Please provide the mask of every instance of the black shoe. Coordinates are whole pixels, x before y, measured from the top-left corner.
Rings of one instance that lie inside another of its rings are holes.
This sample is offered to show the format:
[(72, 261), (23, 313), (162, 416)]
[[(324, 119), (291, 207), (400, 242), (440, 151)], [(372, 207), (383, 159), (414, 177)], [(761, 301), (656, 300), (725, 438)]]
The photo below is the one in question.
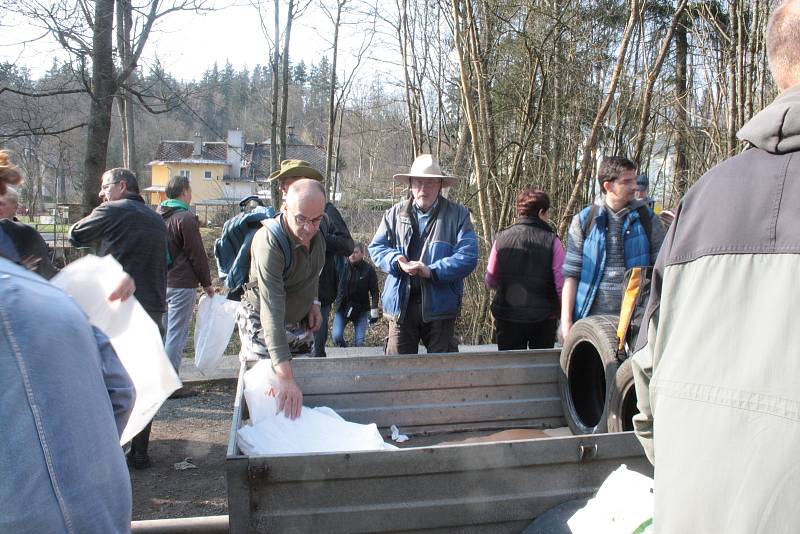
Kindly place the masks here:
[(146, 453), (142, 454), (134, 453), (129, 456), (132, 467), (137, 470), (142, 470), (151, 467), (151, 463), (149, 457)]

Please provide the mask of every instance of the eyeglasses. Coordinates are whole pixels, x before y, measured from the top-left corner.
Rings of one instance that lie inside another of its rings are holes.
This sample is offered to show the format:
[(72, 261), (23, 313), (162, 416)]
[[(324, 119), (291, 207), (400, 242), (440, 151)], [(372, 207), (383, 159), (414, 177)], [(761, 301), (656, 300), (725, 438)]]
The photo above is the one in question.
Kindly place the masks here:
[(109, 183), (102, 184), (101, 189), (101, 190), (105, 191), (109, 189), (112, 185), (119, 183), (122, 180), (118, 180), (118, 181), (109, 182)]
[(308, 225), (315, 227), (319, 226), (324, 216), (324, 214), (312, 219), (307, 218), (301, 214), (294, 214), (294, 219), (297, 225), (302, 227)]

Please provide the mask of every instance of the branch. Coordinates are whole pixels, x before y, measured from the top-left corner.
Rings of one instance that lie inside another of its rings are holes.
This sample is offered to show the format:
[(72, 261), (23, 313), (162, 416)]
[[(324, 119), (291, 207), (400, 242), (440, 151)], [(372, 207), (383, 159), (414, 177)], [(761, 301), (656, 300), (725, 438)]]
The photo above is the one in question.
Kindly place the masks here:
[(65, 89), (46, 92), (42, 92), (32, 93), (15, 89), (5, 86), (0, 88), (0, 94), (7, 92), (26, 97), (37, 98), (41, 98), (62, 95), (71, 94), (86, 93), (86, 89)]
[(45, 127), (40, 127), (20, 130), (10, 133), (0, 133), (0, 139), (7, 140), (23, 137), (34, 136), (54, 136), (69, 132), (83, 127), (88, 124), (84, 122), (70, 127), (59, 130), (49, 130)]

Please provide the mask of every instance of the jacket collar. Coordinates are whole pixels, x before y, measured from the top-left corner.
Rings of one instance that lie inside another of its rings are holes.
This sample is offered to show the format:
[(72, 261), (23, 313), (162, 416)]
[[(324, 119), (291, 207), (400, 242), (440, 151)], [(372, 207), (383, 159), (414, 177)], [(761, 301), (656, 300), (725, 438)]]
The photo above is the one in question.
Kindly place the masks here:
[(523, 225), (532, 226), (540, 228), (548, 231), (553, 232), (552, 227), (546, 222), (536, 216), (519, 216), (517, 220), (516, 224)]
[[(402, 219), (416, 219), (414, 212), (413, 198), (409, 198), (401, 204), (399, 212)], [(448, 204), (448, 200), (440, 194), (435, 203), (428, 212), (433, 218)]]
[(137, 201), (143, 203), (144, 203), (144, 199), (143, 198), (140, 194), (131, 192), (127, 192), (120, 200), (130, 200)]

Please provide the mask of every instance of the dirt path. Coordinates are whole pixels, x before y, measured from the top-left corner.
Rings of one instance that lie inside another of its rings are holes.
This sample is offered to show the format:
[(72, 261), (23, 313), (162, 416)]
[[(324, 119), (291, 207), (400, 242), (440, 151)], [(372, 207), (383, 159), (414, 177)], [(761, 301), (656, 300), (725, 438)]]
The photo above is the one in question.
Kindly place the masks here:
[[(196, 394), (188, 397), (167, 400), (154, 420), (151, 438), (150, 453), (152, 467), (145, 470), (131, 470), (131, 480), (133, 492), (133, 520), (217, 515), (227, 513), (227, 503), (224, 465), (235, 390), (235, 383), (219, 383), (198, 389)], [(176, 470), (173, 465), (189, 457), (197, 469)]]

